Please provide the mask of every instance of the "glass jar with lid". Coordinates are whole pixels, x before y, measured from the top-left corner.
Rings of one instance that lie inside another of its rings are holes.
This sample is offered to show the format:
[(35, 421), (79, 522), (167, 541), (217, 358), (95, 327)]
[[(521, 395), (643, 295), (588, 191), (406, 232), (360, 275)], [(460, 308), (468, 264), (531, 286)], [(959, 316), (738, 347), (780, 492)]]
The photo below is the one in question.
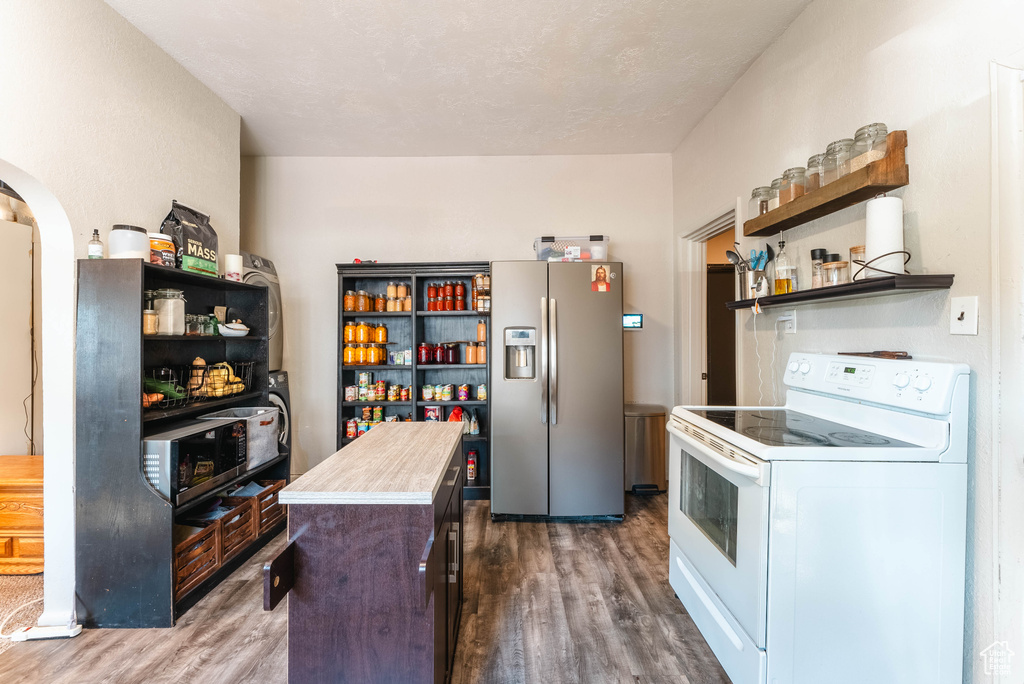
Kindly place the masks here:
[(822, 153), (811, 156), (807, 161), (805, 176), (806, 179), (805, 192), (810, 192), (819, 188), (822, 186), (822, 168), (825, 155), (826, 154)]
[(435, 364), (444, 364), (446, 359), (445, 348), (446, 344), (439, 343), (432, 349), (433, 357), (432, 362)]
[(782, 178), (779, 201), (780, 206), (788, 203), (805, 194), (806, 179), (804, 167), (793, 167), (785, 171)]
[(427, 365), (433, 362), (433, 350), (431, 345), (426, 342), (421, 342), (418, 347), (417, 363), (420, 365)]
[(385, 325), (382, 324), (377, 326), (374, 332), (374, 341), (378, 344), (386, 344), (388, 341), (388, 333), (387, 329)]
[(865, 269), (865, 261), (866, 245), (858, 245), (856, 246), (851, 246), (849, 250), (849, 262), (852, 281), (864, 280), (866, 276)]
[(412, 312), (412, 296), (407, 296), (402, 299), (402, 311), (407, 312)]
[(355, 311), (362, 312), (369, 312), (372, 308), (369, 295), (365, 290), (361, 290), (356, 293), (355, 306)]
[(376, 294), (374, 301), (374, 310), (377, 312), (386, 312), (386, 296), (383, 294)]
[(886, 125), (882, 123), (874, 123), (863, 126), (856, 131), (853, 148), (851, 153), (850, 172), (856, 171), (870, 163), (883, 158), (887, 150), (887, 137), (888, 131)]
[(748, 204), (748, 219), (753, 218), (768, 212), (770, 199), (772, 190), (770, 186), (760, 186), (752, 190), (751, 197)]
[(389, 298), (397, 298), (397, 282), (388, 282), (386, 289), (386, 296)]
[(849, 282), (849, 262), (840, 260), (826, 263), (823, 266), (823, 278), (825, 286), (833, 286)]
[(346, 341), (346, 343), (343, 352), (343, 365), (349, 366), (351, 365), (355, 365), (356, 357), (356, 345), (352, 342)]
[(381, 347), (376, 344), (368, 344), (366, 347), (366, 361), (367, 365), (381, 365)]
[(402, 282), (398, 282), (396, 286), (396, 296), (400, 299), (404, 298), (409, 296), (409, 287), (407, 283)]
[(158, 333), (158, 319), (156, 310), (147, 308), (143, 310), (143, 335), (154, 335)]
[(780, 194), (779, 196), (783, 181), (781, 177), (773, 180), (771, 184), (771, 193), (769, 197), (768, 207), (769, 211), (776, 209), (780, 206)]
[(365, 365), (368, 363), (367, 358), (367, 344), (357, 344), (355, 354), (355, 365)]
[(356, 295), (355, 291), (350, 290), (345, 292), (343, 299), (343, 310), (347, 312), (355, 311), (356, 305)]
[(824, 260), (827, 255), (827, 250), (821, 248), (811, 249), (811, 288), (820, 288), (824, 286), (823, 264)]
[(368, 343), (370, 340), (370, 332), (368, 323), (364, 321), (360, 321), (356, 323), (355, 341), (360, 344)]
[(853, 139), (845, 138), (833, 142), (828, 145), (823, 162), (822, 170), (822, 184), (826, 185), (849, 174), (853, 143)]
[(459, 343), (450, 343), (445, 346), (445, 364), (458, 364), (460, 361), (460, 347)]
[(184, 308), (185, 302), (183, 290), (169, 288), (154, 290), (154, 309), (157, 313), (158, 323), (158, 335), (181, 336), (185, 334), (185, 313)]

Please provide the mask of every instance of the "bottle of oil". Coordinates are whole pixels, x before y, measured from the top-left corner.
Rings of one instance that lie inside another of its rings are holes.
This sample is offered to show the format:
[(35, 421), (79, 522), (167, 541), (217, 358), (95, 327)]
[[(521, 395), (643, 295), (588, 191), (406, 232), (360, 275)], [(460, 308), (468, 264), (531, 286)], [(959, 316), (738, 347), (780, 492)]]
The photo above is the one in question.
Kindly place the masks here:
[(795, 264), (785, 252), (785, 240), (779, 240), (779, 251), (775, 258), (775, 269), (774, 294), (779, 295), (797, 291), (797, 270)]

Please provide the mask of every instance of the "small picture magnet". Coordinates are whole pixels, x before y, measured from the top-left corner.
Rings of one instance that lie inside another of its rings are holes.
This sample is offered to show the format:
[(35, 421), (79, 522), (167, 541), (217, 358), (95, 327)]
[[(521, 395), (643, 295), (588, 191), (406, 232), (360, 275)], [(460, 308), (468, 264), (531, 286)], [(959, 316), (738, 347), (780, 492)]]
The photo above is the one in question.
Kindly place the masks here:
[(609, 277), (609, 267), (605, 264), (592, 265), (592, 291), (597, 292), (607, 292), (611, 291), (611, 283)]

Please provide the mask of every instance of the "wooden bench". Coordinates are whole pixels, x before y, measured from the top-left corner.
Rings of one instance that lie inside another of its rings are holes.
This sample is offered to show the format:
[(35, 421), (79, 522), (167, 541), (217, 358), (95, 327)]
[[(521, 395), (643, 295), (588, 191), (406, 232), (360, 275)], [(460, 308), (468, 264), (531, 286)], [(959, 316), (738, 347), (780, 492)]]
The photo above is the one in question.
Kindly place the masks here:
[(0, 456), (0, 574), (17, 575), (43, 573), (43, 455), (29, 456)]

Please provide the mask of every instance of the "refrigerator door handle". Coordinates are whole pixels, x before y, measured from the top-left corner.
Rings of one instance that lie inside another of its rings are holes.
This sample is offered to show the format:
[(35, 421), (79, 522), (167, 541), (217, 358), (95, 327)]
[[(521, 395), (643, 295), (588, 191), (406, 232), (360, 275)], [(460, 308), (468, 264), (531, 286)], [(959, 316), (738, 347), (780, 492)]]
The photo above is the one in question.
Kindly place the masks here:
[(542, 391), (541, 412), (541, 423), (547, 425), (548, 403), (548, 387), (547, 346), (547, 297), (540, 297), (541, 319), (541, 329), (540, 340), (541, 344), (540, 355), (540, 378)]
[(557, 355), (557, 321), (556, 300), (551, 297), (549, 306), (550, 310), (551, 344), (551, 355), (550, 364), (551, 372), (550, 407), (551, 425), (557, 425), (558, 380)]

